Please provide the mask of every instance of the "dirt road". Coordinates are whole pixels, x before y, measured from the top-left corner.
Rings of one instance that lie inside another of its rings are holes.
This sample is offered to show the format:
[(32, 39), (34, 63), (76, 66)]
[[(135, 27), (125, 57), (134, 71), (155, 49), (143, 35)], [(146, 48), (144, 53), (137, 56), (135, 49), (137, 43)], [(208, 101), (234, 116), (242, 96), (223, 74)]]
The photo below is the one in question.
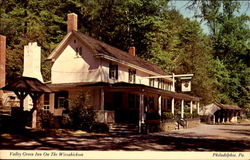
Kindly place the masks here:
[(74, 134), (66, 133), (58, 135), (49, 135), (41, 133), (27, 131), (18, 134), (8, 133), (0, 134), (0, 140), (1, 144), (0, 149), (19, 149), (23, 150), (27, 149), (42, 150), (100, 150), (104, 151), (113, 150), (138, 151), (250, 151), (250, 123), (249, 121), (245, 123), (234, 125), (210, 125), (202, 124), (198, 127), (194, 128), (168, 132), (154, 133), (146, 135), (118, 135), (104, 134), (82, 133)]

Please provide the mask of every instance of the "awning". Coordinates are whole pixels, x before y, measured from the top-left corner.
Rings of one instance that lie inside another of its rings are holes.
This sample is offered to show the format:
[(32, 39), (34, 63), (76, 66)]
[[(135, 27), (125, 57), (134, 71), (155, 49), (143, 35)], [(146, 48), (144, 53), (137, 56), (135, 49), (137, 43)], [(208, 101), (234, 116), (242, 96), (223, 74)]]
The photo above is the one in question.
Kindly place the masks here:
[(0, 89), (10, 91), (14, 91), (21, 92), (19, 91), (26, 92), (32, 92), (43, 93), (47, 93), (51, 92), (51, 89), (45, 84), (44, 84), (37, 79), (35, 78), (25, 77), (22, 77), (18, 78), (13, 82), (9, 84), (2, 88)]

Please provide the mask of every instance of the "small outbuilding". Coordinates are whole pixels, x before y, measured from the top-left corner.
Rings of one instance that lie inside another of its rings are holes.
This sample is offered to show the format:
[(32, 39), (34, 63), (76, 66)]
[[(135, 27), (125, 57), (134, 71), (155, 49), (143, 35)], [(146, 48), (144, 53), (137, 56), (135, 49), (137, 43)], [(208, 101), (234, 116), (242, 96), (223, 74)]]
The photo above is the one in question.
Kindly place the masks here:
[(199, 114), (202, 122), (216, 123), (233, 122), (237, 122), (237, 117), (240, 113), (241, 108), (240, 107), (235, 105), (219, 104), (213, 104), (213, 103), (203, 107), (200, 112)]
[(38, 124), (37, 117), (37, 111), (41, 109), (40, 102), (40, 97), (45, 93), (50, 93), (51, 91), (51, 90), (47, 85), (42, 83), (42, 82), (35, 78), (27, 77), (21, 77), (19, 78), (18, 78), (13, 82), (0, 89), (3, 90), (9, 91), (13, 91), (19, 99), (20, 101), (20, 110), (22, 111), (24, 110), (23, 103), (24, 100), (27, 95), (30, 95), (32, 99), (33, 103), (33, 107), (31, 111), (32, 115), (32, 128), (37, 128), (37, 122)]

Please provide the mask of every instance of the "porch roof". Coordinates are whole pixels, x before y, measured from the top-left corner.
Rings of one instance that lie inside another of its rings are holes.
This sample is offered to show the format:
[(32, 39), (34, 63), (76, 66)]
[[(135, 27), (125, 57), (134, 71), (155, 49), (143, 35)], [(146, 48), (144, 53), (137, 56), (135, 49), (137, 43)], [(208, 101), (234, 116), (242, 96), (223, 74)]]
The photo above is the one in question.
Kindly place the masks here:
[(215, 104), (222, 109), (233, 110), (241, 110), (241, 108), (240, 107), (235, 105), (221, 104)]
[(0, 89), (10, 91), (15, 91), (20, 92), (20, 91), (24, 92), (43, 93), (47, 93), (51, 92), (50, 88), (45, 84), (42, 83), (42, 82), (35, 78), (27, 77), (22, 77), (18, 78), (13, 82), (9, 84), (2, 88)]
[(205, 116), (210, 116), (214, 115), (214, 113), (218, 110), (224, 109), (225, 110), (238, 110), (238, 111), (242, 109), (240, 107), (235, 105), (221, 104), (216, 104), (212, 103), (212, 104), (207, 105), (203, 107), (204, 108), (200, 111), (200, 115)]
[(159, 94), (163, 96), (164, 96), (181, 100), (196, 101), (200, 101), (201, 98), (194, 96), (188, 95), (186, 94), (169, 91), (164, 90), (148, 86), (141, 84), (137, 84), (122, 82), (114, 83), (114, 84), (103, 82), (84, 83), (80, 83), (82, 82), (78, 83), (73, 83), (55, 84), (48, 84), (49, 87), (55, 90), (58, 89), (71, 89), (85, 87), (100, 87), (108, 89), (132, 89), (133, 91), (142, 92), (142, 91), (145, 92)]

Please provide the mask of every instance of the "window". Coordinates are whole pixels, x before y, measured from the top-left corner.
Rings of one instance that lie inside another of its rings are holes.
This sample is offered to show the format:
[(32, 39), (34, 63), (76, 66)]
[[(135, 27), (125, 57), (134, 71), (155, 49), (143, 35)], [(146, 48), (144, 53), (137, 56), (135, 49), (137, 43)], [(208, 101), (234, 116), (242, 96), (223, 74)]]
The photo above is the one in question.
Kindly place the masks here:
[(43, 108), (43, 112), (45, 113), (49, 113), (49, 105), (44, 105)]
[(74, 40), (74, 43), (76, 43), (76, 40)]
[(164, 89), (164, 81), (162, 79), (158, 79), (158, 88), (163, 89)]
[(149, 102), (148, 106), (149, 104), (149, 109), (154, 109), (155, 107), (154, 101), (154, 97), (149, 97), (149, 101), (148, 104)]
[(58, 97), (58, 108), (65, 108), (65, 106), (66, 98), (64, 97)]
[(50, 100), (49, 102), (50, 98), (50, 95), (47, 93), (45, 93), (44, 96), (44, 105), (49, 105), (50, 104)]
[(162, 111), (167, 111), (167, 99), (163, 98), (161, 100), (161, 107)]
[(110, 64), (109, 67), (109, 78), (112, 79), (116, 79), (117, 81), (118, 77), (118, 65)]
[(134, 69), (129, 69), (128, 73), (129, 71), (129, 80), (127, 81), (134, 83), (136, 82), (136, 70)]
[(80, 55), (79, 54), (79, 48), (77, 46), (76, 51), (76, 56)]
[(129, 108), (139, 108), (139, 95), (133, 94), (129, 94), (128, 96)]
[(76, 47), (76, 56), (80, 56), (78, 55), (82, 56), (82, 47)]
[(64, 107), (66, 110), (68, 107), (68, 92), (66, 91), (62, 91), (60, 92), (56, 92), (55, 95), (54, 100), (55, 104), (54, 105), (55, 109)]
[(149, 79), (149, 86), (154, 87), (154, 79), (152, 78), (153, 79)]
[(79, 50), (79, 55), (82, 56), (82, 47), (80, 47)]

